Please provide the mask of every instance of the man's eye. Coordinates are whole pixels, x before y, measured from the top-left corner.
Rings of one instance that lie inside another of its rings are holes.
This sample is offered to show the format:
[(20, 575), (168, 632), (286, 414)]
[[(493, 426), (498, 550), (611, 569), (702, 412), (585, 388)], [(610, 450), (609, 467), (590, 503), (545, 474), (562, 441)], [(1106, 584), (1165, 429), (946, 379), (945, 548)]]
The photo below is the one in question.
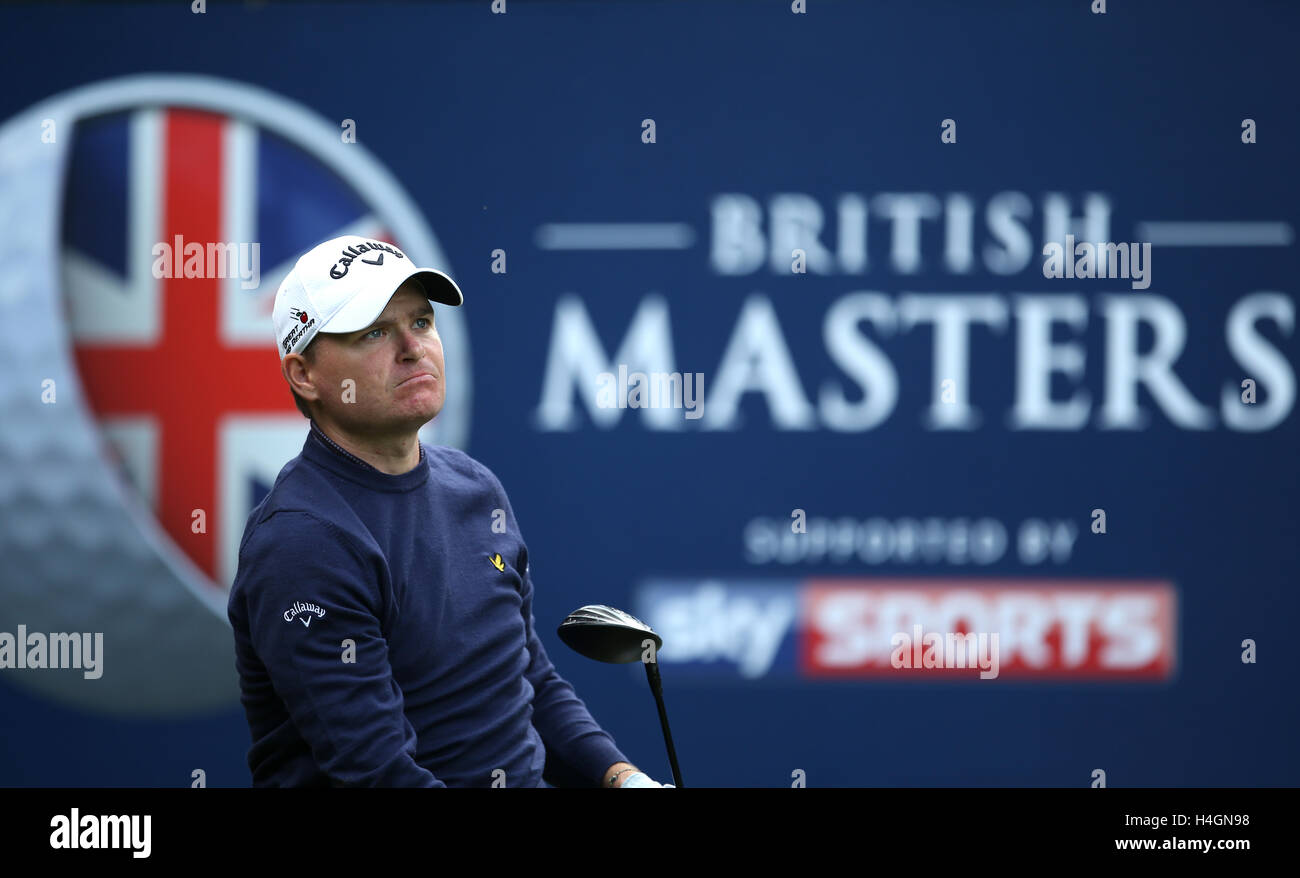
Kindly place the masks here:
[[(379, 333), (384, 331), (383, 328), (377, 328), (366, 333), (362, 337), (363, 339), (379, 337), (374, 334)], [(432, 327), (432, 322), (431, 318), (422, 318), (416, 318), (417, 322), (422, 322), (427, 325), (421, 328), (428, 328)]]

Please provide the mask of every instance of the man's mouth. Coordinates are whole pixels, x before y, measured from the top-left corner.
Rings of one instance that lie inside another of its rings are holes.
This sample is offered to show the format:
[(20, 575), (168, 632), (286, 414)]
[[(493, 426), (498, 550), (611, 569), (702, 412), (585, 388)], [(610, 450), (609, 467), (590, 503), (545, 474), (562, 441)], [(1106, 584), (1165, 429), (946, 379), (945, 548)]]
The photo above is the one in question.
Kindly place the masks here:
[(399, 382), (398, 387), (410, 383), (425, 381), (437, 381), (436, 377), (431, 373), (421, 373)]

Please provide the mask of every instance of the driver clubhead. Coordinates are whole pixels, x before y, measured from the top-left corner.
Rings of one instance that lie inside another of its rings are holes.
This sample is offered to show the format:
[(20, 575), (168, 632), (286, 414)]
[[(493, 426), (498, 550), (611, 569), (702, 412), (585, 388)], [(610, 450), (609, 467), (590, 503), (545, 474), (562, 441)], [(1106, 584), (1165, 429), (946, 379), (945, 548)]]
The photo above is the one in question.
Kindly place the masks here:
[(643, 642), (648, 639), (653, 641), (656, 652), (662, 647), (662, 638), (643, 622), (623, 611), (604, 605), (586, 605), (572, 612), (560, 625), (557, 632), (563, 642), (578, 653), (595, 660), (610, 663), (628, 663), (641, 661), (645, 650)]

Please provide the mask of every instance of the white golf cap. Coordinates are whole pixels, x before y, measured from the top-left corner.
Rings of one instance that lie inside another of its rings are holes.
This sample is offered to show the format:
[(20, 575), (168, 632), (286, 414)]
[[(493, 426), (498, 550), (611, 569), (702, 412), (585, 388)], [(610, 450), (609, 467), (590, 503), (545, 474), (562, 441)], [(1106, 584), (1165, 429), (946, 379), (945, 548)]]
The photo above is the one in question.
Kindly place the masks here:
[(275, 336), (281, 359), (291, 353), (302, 353), (318, 332), (339, 333), (355, 332), (367, 327), (377, 319), (402, 283), (409, 279), (418, 280), (430, 302), (459, 306), (464, 302), (461, 290), (449, 276), (437, 270), (417, 267), (393, 244), (357, 236), (343, 236), (323, 242), (302, 255), (278, 289), (272, 315)]

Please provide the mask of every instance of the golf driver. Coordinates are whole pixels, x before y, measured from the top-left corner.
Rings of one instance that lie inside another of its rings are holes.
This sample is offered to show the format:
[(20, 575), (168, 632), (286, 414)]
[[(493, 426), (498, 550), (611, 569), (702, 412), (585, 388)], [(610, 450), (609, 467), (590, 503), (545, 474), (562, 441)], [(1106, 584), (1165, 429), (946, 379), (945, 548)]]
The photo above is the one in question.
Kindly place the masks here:
[[(648, 681), (655, 700), (676, 788), (683, 788), (683, 784), (663, 700), (661, 680), (657, 663), (657, 653), (662, 645), (662, 638), (643, 622), (627, 613), (605, 605), (586, 605), (569, 614), (558, 628), (559, 637), (575, 651), (591, 659), (609, 663), (627, 663), (642, 661), (645, 667)], [(643, 660), (647, 647), (644, 643), (648, 640), (654, 642), (650, 661)]]

